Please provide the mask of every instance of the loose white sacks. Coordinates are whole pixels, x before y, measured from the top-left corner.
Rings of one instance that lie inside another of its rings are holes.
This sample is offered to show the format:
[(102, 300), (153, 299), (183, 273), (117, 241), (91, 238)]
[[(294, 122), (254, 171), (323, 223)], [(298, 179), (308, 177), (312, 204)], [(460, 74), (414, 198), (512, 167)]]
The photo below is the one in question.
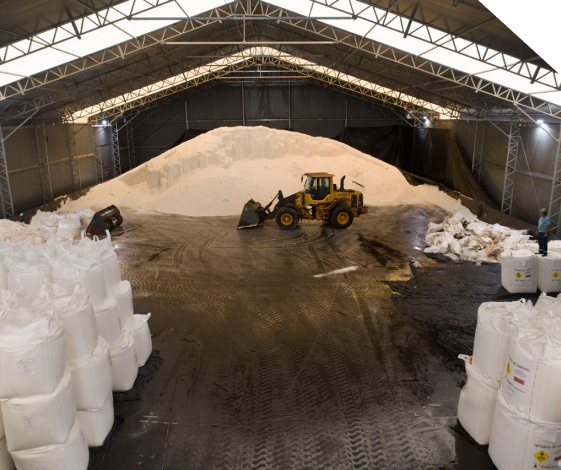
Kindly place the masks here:
[(502, 285), (509, 293), (535, 293), (537, 289), (538, 267), (537, 256), (528, 250), (511, 251), (503, 252), (500, 257), (501, 269), (501, 279)]

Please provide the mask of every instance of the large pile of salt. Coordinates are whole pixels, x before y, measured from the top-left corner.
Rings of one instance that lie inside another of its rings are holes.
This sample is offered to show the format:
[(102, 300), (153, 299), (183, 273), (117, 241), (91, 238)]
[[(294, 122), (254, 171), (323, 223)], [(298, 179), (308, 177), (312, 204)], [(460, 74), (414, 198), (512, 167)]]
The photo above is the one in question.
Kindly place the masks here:
[(210, 131), (178, 146), (117, 178), (93, 188), (83, 198), (68, 202), (64, 209), (73, 211), (89, 207), (98, 210), (112, 204), (122, 208), (197, 216), (214, 216), (239, 215), (244, 204), (252, 198), (266, 205), (280, 188), (286, 196), (302, 189), (300, 178), (303, 173), (324, 171), (336, 174), (336, 181), (346, 174), (345, 186), (361, 189), (354, 181), (364, 185), (365, 204), (372, 206), (413, 204), (440, 207), (452, 212), (470, 213), (459, 202), (431, 185), (411, 186), (398, 169), (341, 143), (325, 138), (313, 137), (299, 133), (260, 127), (225, 127)]

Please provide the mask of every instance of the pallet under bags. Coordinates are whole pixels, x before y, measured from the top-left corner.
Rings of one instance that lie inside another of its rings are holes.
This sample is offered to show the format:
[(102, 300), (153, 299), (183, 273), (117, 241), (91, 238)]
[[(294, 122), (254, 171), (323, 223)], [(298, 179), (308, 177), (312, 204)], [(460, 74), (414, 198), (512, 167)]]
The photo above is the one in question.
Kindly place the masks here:
[(561, 460), (561, 438), (560, 425), (549, 422), (532, 421), (526, 414), (509, 405), (503, 395), (499, 393), (496, 405), (489, 448), (489, 454), (496, 467), (500, 470), (552, 469), (558, 468), (558, 464)]
[(537, 277), (538, 275), (537, 256), (528, 250), (519, 250), (515, 251), (506, 251), (502, 253), (500, 257), (501, 269), (501, 279), (502, 285), (509, 293), (535, 293), (537, 289)]
[(26, 309), (16, 309), (5, 313), (0, 319), (0, 398), (12, 398), (53, 393), (63, 375), (65, 367), (65, 333), (62, 324), (52, 313), (42, 314), (36, 314)]
[(458, 404), (458, 420), (462, 426), (467, 432), (478, 444), (483, 445), (489, 444), (489, 439), (491, 436), (491, 426), (493, 423), (493, 415), (499, 386), (499, 382), (491, 379), (480, 374), (471, 363), (471, 357), (460, 354), (459, 358), (465, 361), (467, 375), (468, 379), (460, 394), (460, 400)]
[(66, 442), (62, 444), (46, 446), (27, 450), (17, 451), (11, 453), (18, 470), (87, 470), (89, 459), (89, 450), (82, 429), (77, 418)]
[(72, 375), (76, 404), (78, 410), (96, 409), (102, 408), (113, 387), (113, 376), (111, 360), (109, 352), (109, 347), (106, 341), (100, 336), (93, 351), (89, 356), (78, 358), (68, 361), (67, 365)]
[(136, 348), (133, 336), (128, 330), (124, 330), (122, 335), (117, 345), (110, 350), (113, 376), (113, 391), (127, 391), (132, 388), (138, 374), (138, 370)]
[(553, 253), (548, 254), (546, 257), (540, 256), (538, 258), (538, 288), (541, 292), (548, 293), (557, 293), (561, 292), (561, 253)]
[(110, 392), (103, 406), (98, 409), (78, 410), (77, 412), (77, 416), (80, 422), (88, 447), (98, 447), (103, 445), (105, 439), (111, 430), (114, 420), (113, 394)]
[(31, 449), (47, 445), (64, 444), (68, 438), (76, 419), (76, 404), (70, 371), (66, 371), (57, 388), (50, 394), (16, 398), (2, 401), (1, 405), (6, 434), (7, 445), (10, 452)]

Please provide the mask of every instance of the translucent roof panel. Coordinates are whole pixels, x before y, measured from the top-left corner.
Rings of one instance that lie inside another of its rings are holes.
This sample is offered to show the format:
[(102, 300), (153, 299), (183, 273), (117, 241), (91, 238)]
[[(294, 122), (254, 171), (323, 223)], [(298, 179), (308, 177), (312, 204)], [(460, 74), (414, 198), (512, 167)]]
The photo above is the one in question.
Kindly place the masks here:
[[(504, 69), (504, 67), (519, 63), (518, 59), (488, 48), (451, 35), (447, 33), (413, 21), (406, 38), (404, 33), (408, 20), (397, 15), (356, 0), (268, 0), (266, 2), (303, 15), (320, 16), (348, 16), (349, 20), (319, 20), (341, 29), (359, 35), (380, 43), (466, 73), (476, 75), (503, 86), (527, 93), (534, 93), (539, 86), (530, 85), (532, 72), (525, 69), (527, 78)], [(551, 73), (545, 80), (549, 79), (554, 87), (556, 81), (561, 84), (561, 76), (554, 77)], [(553, 2), (557, 4), (555, 11), (561, 10), (561, 0), (539, 0), (548, 3)], [(514, 3), (524, 4), (526, 9), (530, 11), (529, 3), (524, 0), (514, 0)], [(556, 40), (549, 43), (555, 51), (557, 58), (561, 57), (556, 50)], [(505, 10), (503, 0), (486, 0), (492, 3), (500, 4)], [(538, 96), (545, 100), (555, 95), (542, 93)], [(488, 57), (487, 63), (477, 59), (480, 57)], [(552, 26), (550, 30), (552, 34), (558, 30)], [(524, 23), (524, 16), (520, 16), (519, 21)], [(556, 88), (550, 88), (549, 92), (556, 92)], [(376, 23), (384, 20), (385, 26)], [(336, 13), (325, 14), (330, 9)], [(560, 16), (556, 15), (553, 20)]]
[(535, 1), (521, 0), (510, 0), (506, 2), (502, 0), (480, 0), (492, 13), (557, 71), (561, 74), (561, 54), (559, 54), (559, 18), (561, 18), (561, 0), (539, 0)]
[[(163, 28), (177, 22), (173, 20), (156, 19), (152, 20), (130, 20), (125, 18), (118, 20), (112, 25), (96, 27), (96, 22), (100, 19), (92, 15), (78, 21), (77, 26), (88, 32), (82, 34), (80, 40), (74, 34), (74, 30), (70, 23), (60, 28), (41, 33), (33, 42), (40, 50), (0, 65), (0, 85), (5, 85), (19, 80), (23, 77), (33, 75), (74, 60)], [(185, 12), (190, 16), (200, 14), (214, 8), (234, 2), (225, 0), (179, 0), (156, 7), (143, 0), (135, 2), (126, 2), (106, 11), (108, 20), (112, 19), (110, 13), (117, 18), (119, 14), (128, 15), (133, 7), (138, 17), (160, 18), (185, 16)], [(20, 50), (29, 45), (29, 40), (25, 40), (15, 49), (9, 45), (5, 55), (9, 58), (14, 54), (22, 55)], [(53, 47), (44, 48), (45, 42), (51, 43), (57, 41)], [(1, 73), (9, 71), (12, 75)], [(105, 12), (100, 12), (102, 18)]]
[(452, 117), (456, 117), (458, 113), (452, 110), (376, 84), (353, 76), (339, 72), (327, 67), (319, 65), (307, 60), (290, 55), (269, 47), (250, 47), (242, 51), (166, 79), (83, 109), (72, 114), (68, 120), (82, 119), (86, 117), (90, 117), (151, 95), (163, 90), (180, 85), (200, 77), (219, 71), (257, 56), (267, 56), (278, 57), (283, 61), (323, 75), (329, 76), (377, 93), (381, 93), (415, 105), (437, 113)]

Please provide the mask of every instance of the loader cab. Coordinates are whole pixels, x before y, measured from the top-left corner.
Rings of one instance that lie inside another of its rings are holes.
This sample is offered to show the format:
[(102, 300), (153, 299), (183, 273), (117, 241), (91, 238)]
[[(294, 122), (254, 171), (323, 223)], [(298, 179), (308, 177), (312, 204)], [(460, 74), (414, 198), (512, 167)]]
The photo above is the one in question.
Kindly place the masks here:
[(308, 204), (319, 201), (323, 201), (333, 193), (333, 175), (325, 173), (307, 173), (304, 175), (306, 178), (304, 185), (305, 203)]

